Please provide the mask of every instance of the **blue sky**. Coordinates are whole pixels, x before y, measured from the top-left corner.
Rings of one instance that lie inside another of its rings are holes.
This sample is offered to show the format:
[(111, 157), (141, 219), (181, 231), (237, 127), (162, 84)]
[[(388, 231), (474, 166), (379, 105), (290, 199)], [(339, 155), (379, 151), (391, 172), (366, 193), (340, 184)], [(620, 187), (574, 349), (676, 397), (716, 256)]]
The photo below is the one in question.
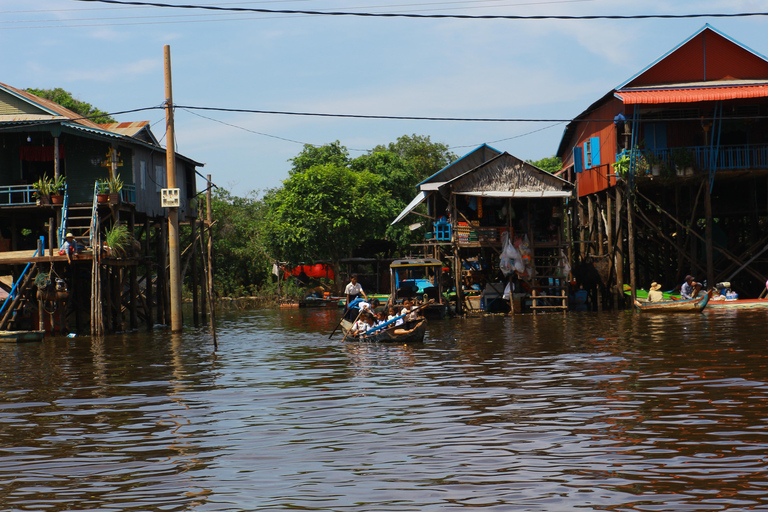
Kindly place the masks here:
[[(116, 6), (70, 0), (0, 1), (1, 82), (20, 88), (63, 88), (100, 109), (115, 112), (162, 105), (164, 98), (163, 45), (171, 45), (174, 104), (216, 108), (395, 116), (479, 118), (569, 119), (684, 40), (707, 23), (763, 55), (768, 54), (768, 17), (625, 20), (484, 20), (373, 18), (215, 12), (166, 8)], [(346, 119), (186, 110), (176, 110), (177, 151), (205, 165), (200, 172), (213, 175), (213, 182), (239, 196), (280, 185), (304, 143), (320, 145), (338, 140), (355, 156), (405, 134), (427, 135), (461, 155), (484, 142), (523, 159), (539, 159), (555, 154), (565, 124), (552, 122), (497, 123)], [(486, 15), (612, 15), (765, 12), (765, 2), (730, 0), (665, 1), (603, 0), (530, 0), (410, 1), (266, 0), (261, 2), (228, 0), (165, 0), (171, 4), (198, 4), (246, 8)], [(158, 139), (165, 136), (164, 114), (161, 109), (116, 116), (119, 121), (149, 120)]]

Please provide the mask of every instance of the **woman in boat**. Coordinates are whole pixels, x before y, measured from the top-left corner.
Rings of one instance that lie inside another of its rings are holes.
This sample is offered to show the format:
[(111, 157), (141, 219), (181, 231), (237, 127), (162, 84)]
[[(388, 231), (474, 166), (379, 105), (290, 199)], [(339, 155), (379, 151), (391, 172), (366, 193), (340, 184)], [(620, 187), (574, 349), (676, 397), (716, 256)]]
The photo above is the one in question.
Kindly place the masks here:
[(648, 302), (659, 302), (664, 300), (663, 296), (663, 292), (661, 290), (661, 285), (653, 281), (649, 290), (647, 297)]

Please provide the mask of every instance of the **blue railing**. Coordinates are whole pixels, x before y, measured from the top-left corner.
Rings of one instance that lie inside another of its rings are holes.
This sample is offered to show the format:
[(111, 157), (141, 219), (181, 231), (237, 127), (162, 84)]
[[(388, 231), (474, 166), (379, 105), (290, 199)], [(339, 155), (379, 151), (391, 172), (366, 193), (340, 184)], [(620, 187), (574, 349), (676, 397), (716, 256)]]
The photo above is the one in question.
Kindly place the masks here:
[(36, 191), (33, 185), (26, 184), (28, 185), (22, 185), (0, 186), (0, 205), (32, 205), (36, 204), (36, 199), (34, 195)]
[(667, 162), (670, 166), (674, 166), (674, 154), (676, 150), (682, 149), (690, 151), (693, 155), (696, 167), (708, 171), (711, 167), (713, 150), (717, 152), (717, 158), (715, 162), (715, 170), (723, 170), (768, 168), (768, 145), (739, 145), (721, 146), (716, 150), (710, 146), (697, 146), (682, 148), (672, 148), (660, 150), (643, 150), (644, 154), (653, 154), (659, 159)]
[(131, 184), (124, 184), (120, 192), (121, 196), (121, 201), (128, 203), (135, 204), (136, 198), (136, 189), (135, 185)]
[[(12, 302), (16, 296), (18, 292), (18, 286), (23, 279), (32, 263), (33, 262), (28, 262), (24, 269), (17, 280), (15, 281), (9, 294), (5, 300), (0, 308), (0, 317), (1, 319), (6, 307), (6, 306)], [(41, 235), (39, 247), (35, 251), (32, 257), (37, 257), (41, 247), (45, 247), (45, 238)]]
[(65, 239), (65, 234), (67, 229), (68, 211), (68, 205), (69, 197), (67, 191), (67, 186), (65, 183), (64, 190), (64, 198), (62, 206), (61, 223), (59, 227), (58, 237), (59, 241), (59, 247), (62, 246)]

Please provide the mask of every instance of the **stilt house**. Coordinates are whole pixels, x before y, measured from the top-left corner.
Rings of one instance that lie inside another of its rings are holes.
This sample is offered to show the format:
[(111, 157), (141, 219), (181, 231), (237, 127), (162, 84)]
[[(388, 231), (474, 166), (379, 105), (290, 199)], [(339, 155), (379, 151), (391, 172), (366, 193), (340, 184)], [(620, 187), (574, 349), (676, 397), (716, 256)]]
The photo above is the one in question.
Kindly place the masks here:
[(453, 263), (453, 285), (456, 291), (458, 312), (475, 310), (490, 304), (492, 298), (500, 298), (508, 279), (500, 270), (503, 243), (507, 238), (520, 254), (519, 270), (508, 275), (519, 279), (518, 291), (532, 298), (527, 302), (533, 310), (564, 310), (568, 308), (567, 273), (563, 274), (563, 262), (569, 242), (563, 238), (564, 202), (572, 196), (573, 185), (565, 180), (544, 171), (507, 153), (482, 145), (418, 185), (420, 193), (392, 223), (397, 223), (422, 203), (427, 202), (427, 232), (422, 247), (425, 255)]
[(616, 306), (623, 301), (624, 282), (628, 282), (631, 293), (655, 281), (670, 289), (690, 274), (711, 286), (720, 281), (729, 281), (744, 294), (755, 296), (765, 289), (765, 279), (768, 274), (768, 238), (765, 227), (768, 216), (768, 59), (707, 24), (653, 63), (593, 103), (567, 126), (556, 155), (563, 159), (563, 176), (576, 183), (575, 236), (582, 260), (609, 261), (602, 279), (612, 286)]
[[(152, 133), (148, 122), (97, 124), (57, 104), (8, 85), (0, 85), (0, 275), (10, 276), (0, 283), (4, 295), (10, 296), (0, 313), (0, 329), (38, 329), (60, 332), (87, 332), (88, 321), (95, 308), (104, 308), (108, 331), (137, 327), (139, 316), (151, 326), (153, 322), (153, 305), (157, 306), (157, 319), (163, 322), (167, 308), (167, 209), (161, 206), (161, 190), (167, 186), (166, 153)], [(180, 191), (178, 215), (180, 223), (191, 222), (197, 217), (195, 169), (202, 165), (184, 156), (176, 155), (176, 183)], [(131, 239), (120, 251), (112, 251), (102, 243), (115, 225), (124, 225)], [(70, 265), (66, 255), (58, 255), (67, 232), (73, 233), (82, 250)], [(101, 304), (91, 306), (89, 301), (94, 295), (92, 276), (102, 274), (105, 279)], [(101, 261), (102, 251), (106, 257), (93, 274), (92, 260)]]

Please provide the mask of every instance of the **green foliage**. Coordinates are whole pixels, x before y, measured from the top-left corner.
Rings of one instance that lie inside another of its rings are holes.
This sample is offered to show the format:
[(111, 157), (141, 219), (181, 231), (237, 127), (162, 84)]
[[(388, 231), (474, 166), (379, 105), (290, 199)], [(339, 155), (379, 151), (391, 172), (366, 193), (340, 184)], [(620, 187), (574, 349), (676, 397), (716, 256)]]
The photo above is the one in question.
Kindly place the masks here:
[(265, 206), (263, 200), (258, 198), (255, 191), (245, 197), (238, 197), (223, 189), (215, 189), (212, 199), (214, 250), (214, 285), (219, 296), (237, 296), (252, 295), (269, 279), (272, 263), (264, 250), (262, 243), (262, 228)]
[(122, 224), (115, 224), (105, 232), (105, 241), (107, 245), (111, 249), (118, 251), (125, 250), (131, 243), (132, 237), (126, 225)]
[(530, 160), (527, 162), (541, 169), (550, 173), (556, 173), (562, 169), (562, 161), (560, 157), (554, 156), (549, 157), (534, 161)]
[(102, 111), (88, 103), (75, 99), (71, 93), (61, 88), (49, 89), (39, 89), (29, 88), (24, 91), (54, 102), (84, 117), (88, 118), (92, 121), (100, 124), (117, 122), (107, 113)]
[(97, 194), (108, 194), (109, 192), (109, 185), (108, 180), (104, 179), (100, 180), (97, 180)]
[(123, 182), (120, 177), (118, 173), (113, 176), (105, 180), (110, 193), (119, 193), (123, 186)]
[(425, 136), (413, 134), (412, 136), (405, 135), (398, 138), (396, 142), (390, 143), (386, 146), (382, 145), (376, 146), (370, 153), (388, 151), (397, 154), (412, 165), (416, 175), (417, 183), (422, 181), (457, 159), (456, 155), (451, 152), (446, 144), (438, 143), (433, 143), (429, 136)]
[(295, 174), (285, 181), (283, 187), (272, 191), (265, 198), (267, 208), (263, 241), (270, 255), (278, 260), (296, 263), (321, 259), (328, 259), (334, 262), (334, 268), (338, 269), (338, 260), (346, 256), (364, 239), (381, 237), (394, 210), (389, 194), (381, 185), (381, 177), (367, 171), (358, 172), (330, 163), (312, 166), (302, 173)]
[(295, 174), (304, 172), (314, 165), (333, 164), (337, 166), (344, 167), (349, 164), (349, 154), (347, 148), (340, 145), (339, 140), (322, 146), (316, 146), (305, 144), (300, 154), (289, 160), (292, 164), (292, 168), (289, 172), (290, 177)]
[(66, 184), (66, 177), (60, 174), (59, 177), (55, 178), (51, 181), (51, 186), (52, 194), (56, 193), (63, 190)]
[(32, 186), (36, 191), (34, 192), (35, 197), (49, 196), (53, 193), (53, 188), (54, 180), (45, 176), (41, 176), (39, 180), (33, 183)]

